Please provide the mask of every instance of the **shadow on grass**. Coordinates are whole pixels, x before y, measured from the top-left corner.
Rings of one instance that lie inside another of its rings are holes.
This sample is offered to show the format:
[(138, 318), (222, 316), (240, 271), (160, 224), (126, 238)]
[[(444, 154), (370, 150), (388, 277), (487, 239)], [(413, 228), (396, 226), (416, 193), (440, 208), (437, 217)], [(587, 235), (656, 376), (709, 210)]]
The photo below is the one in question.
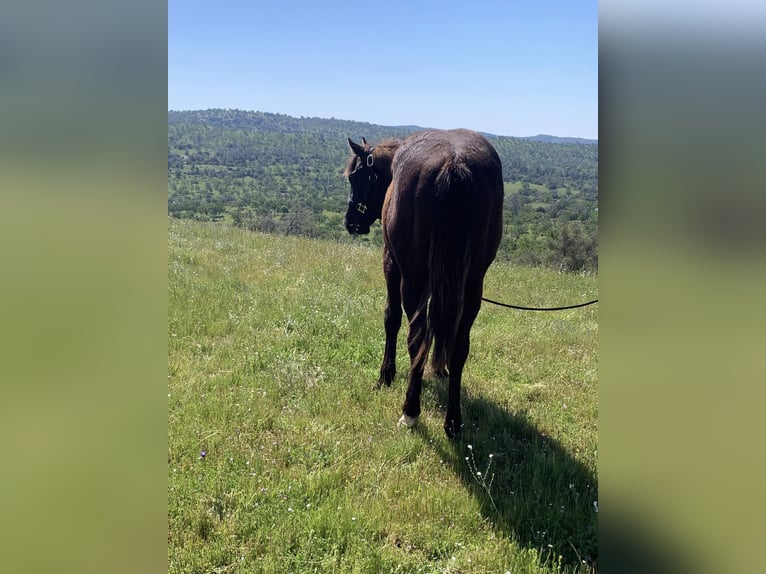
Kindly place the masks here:
[[(511, 537), (522, 546), (539, 550), (542, 563), (555, 564), (561, 559), (562, 566), (595, 566), (598, 556), (598, 515), (594, 503), (598, 498), (597, 479), (593, 472), (576, 460), (554, 440), (543, 433), (521, 413), (510, 413), (482, 397), (468, 397), (463, 393), (461, 404), (465, 426), (457, 440), (432, 440), (440, 456), (453, 470), (479, 502), (484, 515), (503, 536)], [(424, 400), (434, 400), (443, 413), (447, 409), (447, 380), (429, 379), (424, 388)], [(435, 438), (436, 429), (419, 423), (416, 431), (427, 440)], [(439, 424), (438, 433), (443, 432)]]
[[(484, 517), (491, 522), (499, 535), (510, 537), (526, 548), (534, 548), (540, 551), (541, 563), (555, 565), (558, 561), (565, 570), (639, 572), (690, 572), (681, 556), (624, 516), (612, 511), (608, 536), (604, 536), (610, 554), (599, 556), (598, 511), (598, 482), (594, 472), (576, 459), (555, 440), (545, 434), (522, 413), (512, 413), (481, 397), (467, 397), (464, 392), (461, 401), (465, 427), (457, 440), (444, 440), (442, 428), (419, 424), (414, 430), (427, 442), (432, 441), (440, 456), (453, 470), (480, 504)], [(423, 401), (434, 400), (444, 414), (447, 401), (447, 380), (429, 379), (424, 386)], [(610, 568), (605, 567), (604, 560), (607, 556)]]

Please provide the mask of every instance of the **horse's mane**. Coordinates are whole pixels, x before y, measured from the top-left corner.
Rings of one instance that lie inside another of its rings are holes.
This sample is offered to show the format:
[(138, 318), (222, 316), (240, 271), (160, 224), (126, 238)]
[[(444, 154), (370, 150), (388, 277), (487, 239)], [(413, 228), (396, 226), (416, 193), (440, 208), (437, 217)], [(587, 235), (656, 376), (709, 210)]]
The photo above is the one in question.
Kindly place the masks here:
[[(400, 147), (403, 142), (401, 139), (389, 138), (369, 147), (374, 148), (375, 158), (385, 159), (389, 164), (398, 148)], [(348, 176), (353, 170), (358, 156), (352, 153), (350, 158), (344, 171), (344, 176)]]
[(389, 138), (378, 143), (373, 146), (375, 150), (375, 155), (378, 156), (385, 157), (390, 160), (394, 154), (404, 141), (400, 139)]

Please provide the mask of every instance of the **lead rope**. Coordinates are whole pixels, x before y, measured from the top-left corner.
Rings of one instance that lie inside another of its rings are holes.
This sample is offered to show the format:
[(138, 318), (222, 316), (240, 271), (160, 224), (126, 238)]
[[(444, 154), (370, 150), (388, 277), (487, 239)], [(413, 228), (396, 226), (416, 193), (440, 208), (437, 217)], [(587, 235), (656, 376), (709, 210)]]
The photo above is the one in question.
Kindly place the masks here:
[(496, 305), (508, 308), (531, 311), (553, 311), (578, 308), (594, 304), (598, 302), (598, 299), (583, 303), (574, 305), (555, 307), (549, 307), (541, 308), (520, 306), (498, 302), (484, 297), (481, 297), (483, 301)]

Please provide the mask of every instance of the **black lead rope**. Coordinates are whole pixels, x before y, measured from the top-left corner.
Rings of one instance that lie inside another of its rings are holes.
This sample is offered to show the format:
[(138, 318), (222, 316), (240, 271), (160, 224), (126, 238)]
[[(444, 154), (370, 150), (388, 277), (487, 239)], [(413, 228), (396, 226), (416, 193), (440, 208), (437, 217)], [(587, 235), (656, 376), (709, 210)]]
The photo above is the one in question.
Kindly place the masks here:
[(492, 304), (508, 308), (531, 311), (553, 311), (571, 309), (582, 307), (597, 303), (598, 299), (583, 303), (574, 305), (557, 307), (539, 308), (520, 306), (502, 303), (483, 297), (482, 300)]

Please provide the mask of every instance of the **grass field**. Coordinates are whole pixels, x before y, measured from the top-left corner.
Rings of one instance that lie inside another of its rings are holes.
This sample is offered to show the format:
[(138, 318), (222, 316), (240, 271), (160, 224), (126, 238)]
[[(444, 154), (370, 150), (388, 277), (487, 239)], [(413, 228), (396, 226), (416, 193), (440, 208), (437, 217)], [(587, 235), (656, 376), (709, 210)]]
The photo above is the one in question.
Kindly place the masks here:
[[(597, 306), (552, 313), (519, 312), (484, 304), (472, 331), (472, 345), (465, 371), (462, 405), (465, 427), (458, 441), (448, 441), (442, 429), (446, 398), (445, 384), (429, 377), (424, 381), (423, 412), (415, 430), (396, 428), (404, 395), (408, 360), (401, 332), (397, 376), (391, 388), (373, 391), (383, 351), (382, 311), (385, 297), (379, 248), (257, 234), (219, 224), (169, 220), (168, 515), (168, 552), (170, 573), (321, 572), (516, 572), (591, 572), (597, 559)], [(543, 306), (582, 302), (597, 297), (597, 277), (497, 264), (488, 271), (484, 295), (512, 303)]]

